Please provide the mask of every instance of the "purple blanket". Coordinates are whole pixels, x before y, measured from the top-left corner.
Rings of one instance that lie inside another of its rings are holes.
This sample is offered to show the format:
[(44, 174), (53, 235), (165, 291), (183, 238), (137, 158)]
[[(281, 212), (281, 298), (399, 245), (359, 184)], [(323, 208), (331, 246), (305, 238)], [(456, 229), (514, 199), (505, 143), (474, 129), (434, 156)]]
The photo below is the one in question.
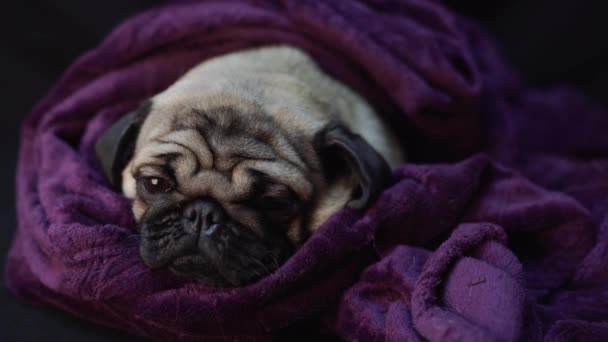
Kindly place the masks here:
[[(484, 32), (476, 25), (453, 14), (434, 2), (413, 0), (225, 0), (176, 2), (134, 17), (116, 29), (99, 47), (80, 58), (29, 116), (23, 125), (17, 181), (19, 226), (7, 264), (8, 285), (14, 293), (30, 302), (54, 305), (89, 320), (160, 340), (197, 341), (204, 337), (270, 339), (288, 329), (338, 335), (347, 340), (417, 341), (566, 340), (608, 339), (608, 118), (608, 114), (568, 89), (530, 90), (509, 68)], [(248, 287), (221, 290), (181, 279), (161, 270), (149, 271), (138, 257), (138, 242), (128, 200), (110, 188), (94, 158), (93, 145), (104, 129), (144, 99), (164, 89), (192, 66), (211, 56), (249, 47), (280, 43), (298, 46), (309, 52), (327, 72), (363, 94), (399, 132), (410, 152), (410, 163), (393, 170), (399, 182), (384, 192), (375, 205), (365, 212), (343, 210), (335, 215), (278, 271)]]

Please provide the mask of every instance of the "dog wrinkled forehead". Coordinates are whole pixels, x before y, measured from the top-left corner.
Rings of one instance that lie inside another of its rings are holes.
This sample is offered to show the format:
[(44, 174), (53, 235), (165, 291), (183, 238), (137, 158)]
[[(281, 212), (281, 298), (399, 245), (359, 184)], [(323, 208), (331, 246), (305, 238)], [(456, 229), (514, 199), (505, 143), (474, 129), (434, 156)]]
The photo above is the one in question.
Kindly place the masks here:
[(287, 185), (302, 198), (309, 198), (313, 191), (309, 173), (318, 167), (318, 161), (310, 156), (310, 151), (304, 151), (306, 147), (293, 141), (293, 137), (283, 130), (271, 117), (256, 109), (244, 113), (233, 107), (221, 106), (204, 109), (190, 108), (164, 108), (160, 106), (153, 109), (144, 124), (138, 139), (130, 171), (135, 175), (139, 172), (146, 172), (144, 166), (169, 164), (170, 168), (182, 194), (187, 197), (208, 196), (234, 198), (242, 197), (252, 185), (251, 169), (263, 173), (278, 182)]

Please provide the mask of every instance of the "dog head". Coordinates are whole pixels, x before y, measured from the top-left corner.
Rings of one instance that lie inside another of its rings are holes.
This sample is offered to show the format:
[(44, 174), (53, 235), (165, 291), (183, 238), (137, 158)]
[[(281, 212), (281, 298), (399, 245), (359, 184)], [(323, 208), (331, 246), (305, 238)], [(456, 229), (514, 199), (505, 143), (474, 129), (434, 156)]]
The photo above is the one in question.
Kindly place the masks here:
[(387, 162), (360, 136), (353, 133), (342, 123), (335, 121), (318, 122), (294, 121), (267, 114), (262, 107), (244, 102), (199, 106), (183, 100), (179, 101), (149, 101), (114, 124), (99, 140), (96, 147), (98, 158), (111, 182), (133, 200), (133, 212), (141, 235), (140, 256), (149, 267), (168, 266), (172, 271), (219, 286), (236, 286), (249, 283), (275, 270), (328, 217), (343, 207), (358, 209), (365, 207), (387, 186), (391, 176)]

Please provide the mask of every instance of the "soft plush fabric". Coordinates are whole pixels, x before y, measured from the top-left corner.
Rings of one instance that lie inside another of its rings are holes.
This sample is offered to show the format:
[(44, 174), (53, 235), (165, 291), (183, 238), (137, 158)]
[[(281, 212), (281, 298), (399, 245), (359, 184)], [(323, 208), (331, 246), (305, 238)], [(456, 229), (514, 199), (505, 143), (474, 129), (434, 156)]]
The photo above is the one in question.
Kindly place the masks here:
[[(491, 41), (480, 28), (431, 1), (401, 0), (338, 1), (334, 0), (221, 0), (175, 2), (132, 18), (116, 29), (99, 47), (78, 59), (23, 123), (17, 181), (19, 226), (6, 268), (9, 289), (29, 302), (50, 304), (96, 322), (160, 340), (198, 341), (206, 337), (268, 339), (295, 333), (337, 335), (347, 340), (430, 341), (553, 340), (608, 339), (608, 114), (568, 89), (529, 90), (506, 64)], [(138, 240), (128, 200), (111, 189), (94, 157), (93, 144), (107, 127), (146, 98), (164, 89), (192, 66), (209, 57), (241, 49), (271, 44), (290, 44), (308, 51), (326, 71), (364, 95), (399, 133), (409, 151), (410, 162), (394, 170), (396, 181), (366, 212), (344, 210), (331, 217), (282, 268), (258, 282), (244, 288), (220, 289), (175, 277), (166, 271), (147, 269), (138, 256)]]

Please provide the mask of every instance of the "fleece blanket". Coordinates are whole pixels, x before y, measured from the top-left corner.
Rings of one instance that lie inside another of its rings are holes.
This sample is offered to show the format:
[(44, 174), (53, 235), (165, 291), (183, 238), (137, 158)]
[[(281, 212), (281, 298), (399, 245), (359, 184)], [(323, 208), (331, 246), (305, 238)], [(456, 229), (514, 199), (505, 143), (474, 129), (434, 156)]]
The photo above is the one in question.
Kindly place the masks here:
[[(23, 123), (17, 181), (18, 228), (6, 267), (8, 288), (28, 302), (54, 305), (83, 318), (161, 341), (197, 341), (203, 339), (270, 339), (304, 333), (340, 337), (347, 340), (419, 341), (608, 340), (608, 114), (568, 88), (530, 89), (503, 60), (489, 37), (475, 24), (452, 13), (436, 2), (417, 0), (220, 0), (173, 2), (131, 18), (115, 30), (101, 45), (78, 59)], [(409, 151), (410, 162), (393, 170), (396, 181), (366, 212), (343, 210), (332, 216), (281, 269), (255, 283), (241, 288), (221, 289), (179, 278), (163, 270), (149, 271), (140, 260), (129, 201), (110, 187), (94, 157), (93, 144), (105, 129), (147, 97), (165, 89), (189, 68), (207, 58), (241, 49), (272, 44), (288, 44), (307, 50), (327, 72), (365, 96), (398, 132)]]

